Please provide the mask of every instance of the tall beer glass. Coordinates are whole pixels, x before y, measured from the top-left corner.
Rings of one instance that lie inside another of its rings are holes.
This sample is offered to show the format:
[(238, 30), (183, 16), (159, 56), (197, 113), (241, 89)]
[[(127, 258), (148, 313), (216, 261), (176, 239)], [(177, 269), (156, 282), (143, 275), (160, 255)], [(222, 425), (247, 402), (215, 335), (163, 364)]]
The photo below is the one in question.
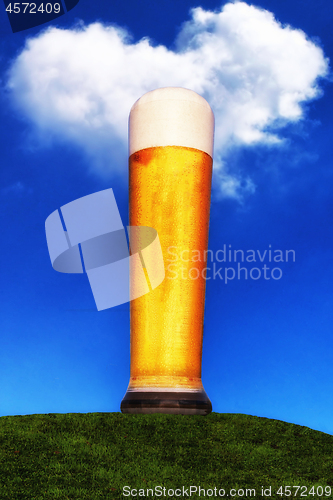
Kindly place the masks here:
[(212, 411), (212, 405), (202, 385), (201, 370), (204, 310), (206, 281), (204, 252), (208, 245), (208, 236), (213, 155), (214, 115), (206, 100), (191, 90), (171, 87), (158, 89), (147, 93), (136, 102), (130, 111), (129, 126), (129, 226), (149, 226), (157, 230), (161, 245), (165, 268), (165, 279), (158, 287), (130, 302), (130, 346), (131, 362), (129, 386), (120, 407), (123, 413), (140, 413), (207, 414)]

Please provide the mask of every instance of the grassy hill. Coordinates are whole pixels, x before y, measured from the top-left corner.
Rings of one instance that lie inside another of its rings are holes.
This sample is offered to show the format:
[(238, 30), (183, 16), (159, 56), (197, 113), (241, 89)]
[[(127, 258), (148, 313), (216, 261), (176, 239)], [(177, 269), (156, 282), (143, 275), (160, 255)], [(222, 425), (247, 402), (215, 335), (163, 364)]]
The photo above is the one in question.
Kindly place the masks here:
[(117, 413), (92, 413), (88, 414), (54, 414), (0, 417), (0, 500), (75, 499), (82, 500), (140, 498), (222, 498), (223, 492), (225, 498), (293, 498), (304, 499), (333, 498), (333, 436), (301, 426), (270, 419), (238, 414), (224, 414), (212, 413), (207, 416), (153, 414), (149, 415), (133, 415)]

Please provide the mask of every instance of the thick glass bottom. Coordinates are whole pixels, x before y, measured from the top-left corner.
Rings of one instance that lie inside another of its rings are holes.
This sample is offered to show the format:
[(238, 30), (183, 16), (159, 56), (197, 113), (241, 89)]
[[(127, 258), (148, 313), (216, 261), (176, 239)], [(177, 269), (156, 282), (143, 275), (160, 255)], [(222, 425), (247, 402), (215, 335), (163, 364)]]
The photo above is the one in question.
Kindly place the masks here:
[(128, 390), (125, 395), (121, 403), (121, 413), (134, 413), (149, 414), (154, 413), (177, 414), (187, 414), (206, 415), (212, 412), (212, 405), (204, 389), (197, 391), (168, 391), (168, 389), (155, 391), (151, 388), (149, 391), (141, 390)]

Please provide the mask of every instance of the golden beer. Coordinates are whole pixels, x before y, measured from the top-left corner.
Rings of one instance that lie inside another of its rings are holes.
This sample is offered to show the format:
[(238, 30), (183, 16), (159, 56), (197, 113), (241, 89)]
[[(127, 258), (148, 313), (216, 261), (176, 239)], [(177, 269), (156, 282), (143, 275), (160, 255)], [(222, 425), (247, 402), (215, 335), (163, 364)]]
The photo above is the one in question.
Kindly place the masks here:
[[(184, 95), (190, 98), (185, 107), (196, 106), (196, 110), (208, 116), (210, 128), (210, 146), (200, 149), (192, 147), (196, 134), (200, 133), (200, 127), (193, 131), (193, 123), (189, 126), (191, 134), (189, 139), (165, 137), (157, 141), (163, 144), (141, 149), (132, 153), (129, 159), (129, 226), (148, 226), (157, 230), (161, 246), (165, 268), (165, 277), (162, 283), (153, 289), (149, 286), (150, 292), (131, 301), (130, 306), (131, 352), (131, 369), (129, 386), (121, 405), (121, 412), (138, 413), (169, 413), (208, 414), (213, 408), (203, 388), (201, 380), (201, 369), (205, 290), (206, 283), (204, 269), (206, 265), (203, 256), (199, 262), (190, 261), (193, 250), (202, 256), (208, 245), (208, 236), (213, 155), (201, 149), (212, 150), (211, 112), (208, 103), (191, 91), (183, 89), (160, 89), (147, 94), (165, 93), (169, 99), (175, 96), (171, 105), (182, 107)], [(175, 118), (170, 117), (170, 107), (162, 106), (162, 115), (168, 119), (160, 128), (171, 128), (174, 135)], [(191, 103), (192, 98), (199, 100), (199, 104), (207, 103), (202, 111), (196, 102)], [(176, 124), (185, 120), (181, 112), (176, 119)], [(156, 122), (156, 114), (148, 108), (148, 117), (152, 114)], [(158, 98), (154, 100), (155, 108), (160, 106)], [(148, 274), (145, 269), (145, 275), (149, 284)], [(174, 145), (177, 141), (186, 145)]]

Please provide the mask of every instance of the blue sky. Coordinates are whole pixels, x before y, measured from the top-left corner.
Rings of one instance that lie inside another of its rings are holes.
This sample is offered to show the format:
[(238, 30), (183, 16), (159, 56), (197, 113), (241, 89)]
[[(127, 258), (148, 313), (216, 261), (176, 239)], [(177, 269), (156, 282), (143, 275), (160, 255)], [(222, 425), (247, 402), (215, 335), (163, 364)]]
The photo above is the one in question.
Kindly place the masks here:
[[(139, 1), (107, 2), (83, 0), (67, 14), (46, 25), (12, 35), (4, 10), (0, 12), (0, 170), (1, 284), (0, 415), (82, 412), (118, 412), (129, 381), (129, 304), (98, 312), (86, 275), (60, 274), (52, 269), (46, 243), (45, 220), (56, 209), (83, 196), (112, 187), (124, 225), (128, 222), (127, 119), (132, 104), (147, 91), (164, 86), (183, 86), (195, 90), (208, 100), (216, 116), (215, 157), (209, 237), (209, 248), (214, 252), (226, 248), (267, 252), (264, 261), (242, 263), (249, 269), (266, 265), (281, 279), (237, 279), (237, 262), (214, 262), (219, 267), (236, 268), (236, 278), (227, 282), (217, 277), (207, 280), (206, 293), (202, 380), (215, 412), (248, 414), (287, 421), (333, 434), (333, 295), (332, 291), (333, 271), (333, 172), (331, 153), (333, 91), (330, 73), (333, 46), (332, 33), (333, 10), (329, 1), (259, 1), (254, 4), (210, 1)], [(268, 262), (268, 250), (294, 251), (295, 257), (287, 262)]]

